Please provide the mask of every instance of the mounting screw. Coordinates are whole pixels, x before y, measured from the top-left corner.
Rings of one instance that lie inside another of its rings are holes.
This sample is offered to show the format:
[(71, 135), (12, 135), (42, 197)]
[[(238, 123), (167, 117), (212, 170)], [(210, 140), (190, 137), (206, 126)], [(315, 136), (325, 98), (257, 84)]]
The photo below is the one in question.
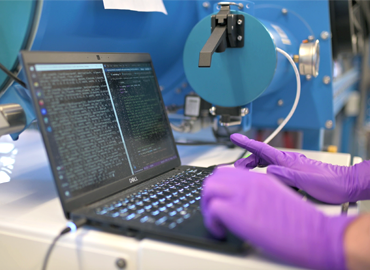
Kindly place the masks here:
[(240, 41), (244, 38), (240, 35), (237, 37), (238, 41)]
[(306, 80), (311, 80), (312, 78), (312, 76), (308, 74), (307, 76), (306, 74)]
[(323, 83), (327, 85), (331, 82), (331, 78), (328, 76), (324, 76), (323, 79)]
[(284, 120), (284, 118), (279, 118), (277, 122), (279, 126)]
[(182, 83), (182, 88), (187, 88), (188, 87), (188, 83), (187, 82), (183, 82), (185, 83)]
[(331, 129), (333, 127), (333, 123), (332, 120), (327, 120), (325, 124), (325, 126), (327, 129)]
[(240, 25), (244, 22), (240, 19), (238, 19), (237, 24)]
[(216, 109), (214, 106), (210, 108), (209, 111), (211, 115), (216, 115)]
[(244, 6), (243, 3), (239, 3), (238, 5), (238, 9), (241, 10), (242, 10)]
[(285, 8), (284, 8), (280, 11), (282, 11), (282, 14), (286, 15), (288, 12), (289, 11)]
[(122, 259), (123, 258), (118, 258), (116, 261), (116, 265), (119, 269), (123, 269), (126, 268), (127, 265), (126, 260)]
[(177, 94), (180, 94), (182, 92), (181, 88), (177, 88), (176, 91)]
[(278, 100), (278, 106), (282, 106), (284, 103), (282, 99)]
[(325, 40), (329, 38), (329, 33), (327, 31), (323, 31), (320, 36), (321, 36), (322, 39)]
[(241, 111), (241, 116), (245, 116), (245, 115), (249, 114), (249, 109), (247, 108), (242, 108)]
[(311, 41), (315, 40), (314, 39), (314, 37), (315, 36), (312, 35), (308, 36), (308, 40)]
[(164, 90), (164, 86), (160, 86), (160, 91), (163, 91)]
[(208, 9), (210, 7), (210, 3), (208, 2), (203, 2), (203, 4), (202, 4), (204, 8)]

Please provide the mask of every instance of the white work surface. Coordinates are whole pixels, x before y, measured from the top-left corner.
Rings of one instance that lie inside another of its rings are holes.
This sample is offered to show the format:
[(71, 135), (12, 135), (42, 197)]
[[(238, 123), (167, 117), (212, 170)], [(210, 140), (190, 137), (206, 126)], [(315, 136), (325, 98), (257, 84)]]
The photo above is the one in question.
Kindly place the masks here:
[[(19, 270), (24, 269), (32, 270), (41, 268), (46, 252), (53, 238), (67, 225), (54, 185), (45, 150), (39, 132), (30, 130), (21, 134), (19, 141), (13, 143), (7, 135), (0, 139), (0, 152), (9, 152), (0, 154), (0, 163), (7, 165), (0, 168), (0, 269), (9, 270), (15, 269)], [(273, 260), (257, 252), (244, 256), (234, 256), (147, 239), (140, 241), (133, 238), (107, 233), (92, 229), (81, 228), (75, 233), (66, 234), (58, 242), (49, 260), (48, 269), (119, 269), (115, 263), (118, 258), (126, 259), (127, 265), (126, 269), (158, 269), (162, 270), (187, 269), (210, 269), (214, 270), (223, 269), (299, 269)], [(183, 164), (206, 166), (233, 161), (242, 153), (242, 149), (228, 149), (224, 147), (201, 146), (197, 147), (181, 146), (179, 150)], [(307, 151), (301, 151), (308, 157), (335, 164), (344, 165), (350, 165), (350, 156), (346, 154), (335, 154)], [(333, 214), (339, 214), (341, 208), (337, 206), (326, 206), (324, 211)], [(12, 143), (15, 148), (10, 150), (13, 146), (4, 144), (4, 142)], [(1, 183), (7, 180), (8, 175), (12, 176), (9, 182)]]

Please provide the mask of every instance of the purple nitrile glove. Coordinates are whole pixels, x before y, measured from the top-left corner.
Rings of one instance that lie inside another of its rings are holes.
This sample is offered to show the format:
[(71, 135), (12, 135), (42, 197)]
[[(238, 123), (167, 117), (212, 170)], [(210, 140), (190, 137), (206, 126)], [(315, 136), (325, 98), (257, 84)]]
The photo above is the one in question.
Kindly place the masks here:
[(216, 237), (224, 237), (226, 228), (242, 239), (270, 254), (284, 261), (304, 267), (316, 269), (346, 269), (344, 250), (344, 235), (346, 227), (354, 219), (343, 216), (327, 216), (318, 210), (310, 203), (302, 200), (300, 196), (271, 175), (258, 173), (236, 168), (224, 167), (215, 169), (214, 174), (205, 179), (202, 195), (201, 205), (206, 226)]
[(253, 168), (257, 166), (268, 166), (267, 172), (276, 176), (287, 185), (296, 187), (303, 190), (315, 198), (328, 203), (337, 203), (354, 202), (358, 200), (370, 199), (370, 161), (365, 161), (350, 167), (334, 165), (329, 164), (310, 159), (301, 154), (293, 152), (286, 152), (278, 150), (264, 143), (250, 139), (243, 135), (239, 134), (234, 134), (230, 136), (233, 143), (253, 153), (251, 156), (239, 160), (235, 163), (235, 167), (249, 168)]

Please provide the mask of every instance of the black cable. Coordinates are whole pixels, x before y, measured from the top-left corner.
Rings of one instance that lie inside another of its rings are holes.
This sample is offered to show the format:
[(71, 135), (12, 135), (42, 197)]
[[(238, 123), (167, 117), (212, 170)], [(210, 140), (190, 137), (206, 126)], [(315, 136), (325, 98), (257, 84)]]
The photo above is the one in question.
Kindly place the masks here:
[(226, 132), (230, 139), (231, 133), (229, 129), (225, 124), (224, 126), (223, 126)]
[(27, 88), (26, 84), (21, 80), (17, 77), (3, 65), (0, 62), (0, 69), (5, 73), (12, 79), (18, 83), (25, 88)]
[[(48, 261), (50, 255), (52, 250), (56, 243), (59, 239), (64, 233), (61, 232), (57, 237), (55, 237), (52, 243), (49, 248), (45, 257), (44, 262), (42, 268), (42, 270), (46, 270)], [(70, 229), (69, 226), (68, 228)]]
[(60, 237), (69, 232), (73, 230), (74, 232), (78, 228), (86, 224), (87, 220), (83, 218), (75, 222), (69, 222), (69, 225), (61, 231), (59, 235), (55, 237), (47, 252), (43, 263), (42, 270), (46, 270), (47, 268), (48, 261), (51, 253), (56, 243), (60, 238)]

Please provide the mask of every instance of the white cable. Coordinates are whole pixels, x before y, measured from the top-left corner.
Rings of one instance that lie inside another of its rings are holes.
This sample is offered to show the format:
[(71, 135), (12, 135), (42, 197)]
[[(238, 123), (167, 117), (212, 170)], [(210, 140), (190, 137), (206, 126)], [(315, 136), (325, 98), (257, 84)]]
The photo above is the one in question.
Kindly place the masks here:
[(295, 63), (294, 62), (290, 55), (283, 50), (279, 48), (276, 48), (277, 51), (285, 56), (292, 66), (294, 70), (296, 77), (297, 87), (296, 92), (296, 96), (292, 107), (288, 115), (270, 136), (264, 140), (264, 143), (268, 144), (281, 130), (286, 124), (290, 119), (294, 113), (297, 107), (300, 98), (301, 90), (301, 84), (300, 75)]

